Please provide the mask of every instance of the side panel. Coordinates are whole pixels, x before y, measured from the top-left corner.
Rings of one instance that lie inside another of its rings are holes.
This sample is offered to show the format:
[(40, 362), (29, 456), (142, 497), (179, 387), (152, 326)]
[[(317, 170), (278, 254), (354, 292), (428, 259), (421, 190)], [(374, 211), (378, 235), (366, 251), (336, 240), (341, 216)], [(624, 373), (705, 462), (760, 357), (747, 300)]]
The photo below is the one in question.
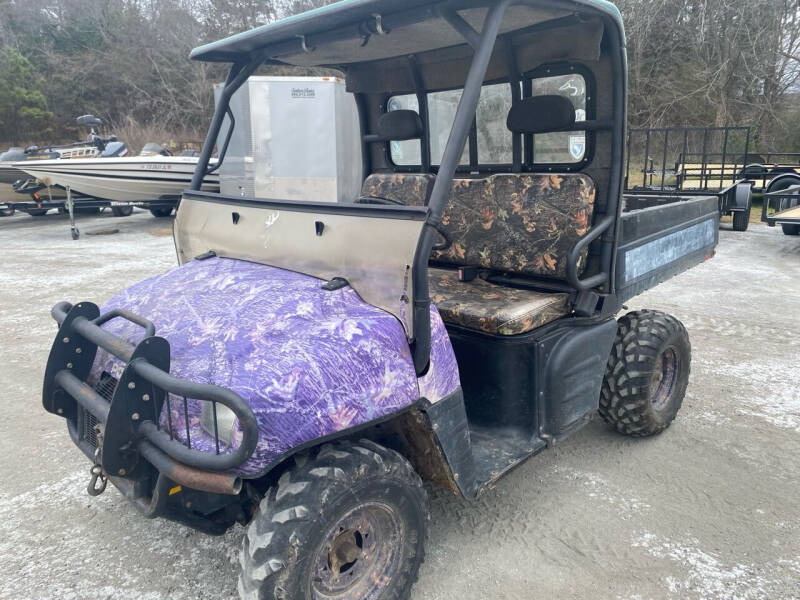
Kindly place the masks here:
[(648, 197), (642, 198), (634, 197), (626, 198), (626, 204), (629, 209), (643, 204), (648, 207), (624, 213), (621, 219), (621, 238), (616, 261), (616, 286), (618, 302), (622, 302), (702, 262), (713, 255), (718, 241), (719, 215), (718, 200), (715, 196), (691, 198), (673, 196), (661, 198)]
[(544, 374), (544, 385), (540, 393), (543, 401), (539, 411), (542, 415), (541, 438), (557, 441), (584, 425), (598, 409), (601, 386), (613, 341), (617, 331), (616, 319), (609, 320), (589, 327), (565, 327), (556, 329), (539, 344), (545, 356), (543, 368)]
[(476, 478), (474, 459), (470, 436), (470, 428), (465, 410), (463, 392), (459, 387), (453, 393), (434, 405), (430, 406), (424, 410), (428, 417), (435, 437), (439, 444), (452, 476), (461, 493), (468, 498), (473, 498), (478, 492), (479, 482)]
[(182, 199), (175, 223), (175, 240), (180, 264), (185, 263), (202, 254), (213, 251), (220, 257), (232, 258), (265, 264), (327, 280), (337, 277), (346, 279), (363, 300), (396, 316), (402, 323), (408, 336), (413, 332), (412, 289), (412, 267), (417, 244), (427, 211), (423, 208), (374, 207), (339, 204), (251, 201), (220, 197), (214, 194), (186, 193)]

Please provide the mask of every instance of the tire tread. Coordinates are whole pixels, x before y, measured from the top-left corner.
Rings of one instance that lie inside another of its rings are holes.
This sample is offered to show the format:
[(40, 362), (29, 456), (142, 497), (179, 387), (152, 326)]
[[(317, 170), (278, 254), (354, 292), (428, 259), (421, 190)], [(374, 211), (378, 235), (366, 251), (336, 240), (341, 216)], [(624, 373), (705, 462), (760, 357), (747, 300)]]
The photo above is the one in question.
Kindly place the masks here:
[[(618, 330), (607, 365), (600, 396), (599, 412), (602, 418), (618, 432), (626, 435), (640, 437), (655, 435), (669, 426), (681, 405), (689, 373), (691, 350), (686, 329), (679, 320), (662, 312), (650, 310), (630, 312), (618, 320)], [(656, 417), (649, 394), (651, 373), (662, 350), (668, 341), (675, 338), (686, 345), (687, 356), (682, 356), (680, 368), (686, 370), (679, 373), (672, 408), (673, 414), (666, 423)]]
[[(295, 457), (293, 467), (282, 474), (275, 485), (268, 490), (251, 522), (246, 529), (240, 556), (241, 571), (238, 583), (239, 595), (244, 599), (260, 599), (287, 598), (289, 568), (301, 561), (297, 547), (307, 538), (309, 528), (317, 526), (314, 521), (333, 489), (347, 489), (363, 478), (377, 476), (394, 479), (411, 489), (423, 506), (427, 504), (427, 498), (420, 478), (407, 460), (398, 453), (369, 440), (363, 439), (354, 443), (340, 442), (322, 445), (318, 450)], [(424, 542), (416, 554), (416, 567), (402, 574), (393, 588), (400, 594), (406, 594), (418, 577), (419, 566), (424, 559)], [(390, 595), (399, 599), (405, 595)], [(426, 531), (428, 518), (426, 511)]]

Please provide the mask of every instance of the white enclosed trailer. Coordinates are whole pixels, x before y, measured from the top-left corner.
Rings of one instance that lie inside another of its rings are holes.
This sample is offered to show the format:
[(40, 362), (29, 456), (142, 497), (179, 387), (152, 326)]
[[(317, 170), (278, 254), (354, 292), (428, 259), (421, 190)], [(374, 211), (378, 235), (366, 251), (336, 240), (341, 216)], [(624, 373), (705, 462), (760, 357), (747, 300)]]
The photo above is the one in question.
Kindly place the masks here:
[[(333, 77), (287, 77), (253, 76), (234, 95), (230, 104), (236, 123), (225, 159), (219, 171), (222, 195), (256, 198), (305, 201), (352, 202), (359, 195), (362, 183), (361, 143), (357, 109), (352, 95), (346, 93), (344, 80)], [(228, 128), (226, 123), (222, 128), (218, 147), (222, 147)], [(222, 85), (215, 86), (215, 100), (219, 98)]]

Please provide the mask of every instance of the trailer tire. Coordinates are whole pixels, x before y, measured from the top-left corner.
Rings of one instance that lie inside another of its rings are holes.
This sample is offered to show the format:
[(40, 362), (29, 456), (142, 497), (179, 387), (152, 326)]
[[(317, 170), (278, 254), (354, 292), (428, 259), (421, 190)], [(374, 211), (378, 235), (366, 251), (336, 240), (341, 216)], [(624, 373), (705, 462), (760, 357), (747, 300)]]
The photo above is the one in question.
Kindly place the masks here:
[(751, 213), (751, 207), (749, 207), (744, 211), (739, 211), (733, 212), (733, 219), (732, 226), (733, 230), (739, 232), (743, 232), (748, 229)]
[(133, 211), (133, 207), (129, 205), (127, 206), (111, 206), (113, 216), (118, 217), (126, 217), (131, 215)]
[(247, 529), (240, 555), (241, 571), (238, 587), (242, 599), (279, 599), (283, 600), (327, 598), (355, 600), (378, 597), (382, 600), (401, 600), (407, 598), (423, 561), (428, 522), (427, 499), (421, 480), (407, 460), (397, 453), (368, 440), (350, 443), (344, 442), (329, 444), (294, 458), (294, 466), (283, 473), (277, 483), (268, 490)]
[(601, 390), (599, 413), (617, 432), (627, 435), (641, 437), (659, 434), (671, 424), (681, 406), (688, 382), (691, 359), (691, 348), (688, 334), (682, 323), (674, 317), (658, 311), (644, 310), (629, 313), (619, 319), (617, 334), (607, 366)]
[(781, 224), (782, 230), (784, 235), (793, 236), (800, 235), (800, 225), (796, 224), (783, 223)]
[(93, 215), (100, 214), (102, 210), (102, 207), (96, 207), (88, 206), (90, 207), (82, 206), (74, 206), (74, 214)]
[(157, 218), (164, 218), (169, 217), (172, 213), (173, 207), (159, 207), (157, 208), (151, 208), (150, 211), (153, 216)]

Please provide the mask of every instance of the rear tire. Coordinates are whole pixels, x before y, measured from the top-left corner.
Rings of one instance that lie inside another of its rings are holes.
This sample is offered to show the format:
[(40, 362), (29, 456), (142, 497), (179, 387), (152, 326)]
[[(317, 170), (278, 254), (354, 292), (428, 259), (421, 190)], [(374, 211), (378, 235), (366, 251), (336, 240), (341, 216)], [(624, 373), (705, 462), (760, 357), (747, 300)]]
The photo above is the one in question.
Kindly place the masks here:
[(800, 235), (800, 225), (783, 223), (781, 226), (784, 235), (793, 236)]
[(643, 437), (658, 434), (669, 426), (675, 418), (684, 398), (690, 372), (691, 350), (688, 334), (682, 323), (674, 317), (658, 311), (646, 310), (628, 313), (619, 320), (617, 334), (607, 366), (601, 392), (599, 413), (617, 431), (626, 435)]
[(267, 492), (246, 532), (240, 557), (239, 593), (242, 599), (321, 600), (401, 600), (407, 598), (423, 561), (428, 519), (426, 495), (420, 479), (411, 466), (400, 454), (367, 440), (354, 443), (327, 444), (315, 451), (295, 457), (294, 463)]
[(161, 208), (151, 208), (150, 211), (153, 216), (157, 218), (162, 218), (169, 217), (172, 213), (172, 207), (163, 207)]
[(126, 217), (131, 215), (133, 211), (133, 206), (112, 206), (112, 212), (113, 216), (120, 217)]
[(751, 212), (751, 208), (749, 208), (745, 211), (739, 212), (733, 212), (733, 230), (739, 232), (747, 231), (749, 224)]

